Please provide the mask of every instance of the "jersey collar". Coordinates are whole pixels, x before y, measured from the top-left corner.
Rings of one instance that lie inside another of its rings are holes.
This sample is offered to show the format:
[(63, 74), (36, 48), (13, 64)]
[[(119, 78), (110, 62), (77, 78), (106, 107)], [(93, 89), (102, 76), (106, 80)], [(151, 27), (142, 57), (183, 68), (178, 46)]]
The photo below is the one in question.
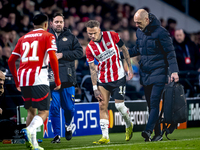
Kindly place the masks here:
[(32, 31), (44, 30), (45, 29), (39, 28)]

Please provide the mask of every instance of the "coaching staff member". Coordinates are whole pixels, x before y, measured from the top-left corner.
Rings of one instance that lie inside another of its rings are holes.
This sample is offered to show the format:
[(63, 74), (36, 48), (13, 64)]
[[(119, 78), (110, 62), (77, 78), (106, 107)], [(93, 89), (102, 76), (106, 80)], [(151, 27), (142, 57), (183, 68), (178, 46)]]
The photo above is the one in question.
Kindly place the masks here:
[(74, 115), (75, 107), (74, 109), (75, 91), (76, 78), (75, 67), (75, 61), (76, 59), (80, 59), (83, 55), (83, 51), (81, 46), (76, 37), (71, 33), (69, 29), (65, 28), (64, 27), (64, 17), (61, 13), (56, 13), (53, 17), (51, 22), (51, 28), (49, 32), (53, 34), (56, 38), (57, 51), (56, 55), (59, 62), (59, 74), (61, 81), (61, 89), (57, 91), (52, 89), (51, 93), (52, 99), (50, 109), (50, 115), (55, 136), (52, 142), (53, 143), (59, 143), (60, 141), (60, 108), (61, 106), (64, 111), (65, 121), (65, 125), (66, 131), (65, 136), (67, 140), (70, 140), (72, 137), (71, 122)]
[[(139, 9), (134, 16), (134, 20), (138, 28), (136, 33), (137, 39), (135, 47), (129, 50), (129, 51), (131, 57), (141, 55), (141, 60), (139, 61), (140, 69), (140, 81), (144, 88), (145, 96), (148, 104), (149, 110), (149, 116), (145, 131), (142, 132), (142, 135), (145, 139), (145, 141), (157, 141), (162, 140), (160, 125), (156, 122), (159, 118), (159, 105), (161, 97), (161, 94), (163, 90), (165, 85), (168, 81), (168, 66), (169, 68), (169, 72), (171, 72), (171, 76), (170, 80), (174, 80), (176, 83), (179, 79), (178, 74), (178, 67), (175, 53), (172, 41), (170, 37), (168, 32), (161, 26), (159, 21), (153, 14), (149, 13), (143, 9)], [(154, 129), (155, 131), (155, 135), (151, 140), (151, 135)]]

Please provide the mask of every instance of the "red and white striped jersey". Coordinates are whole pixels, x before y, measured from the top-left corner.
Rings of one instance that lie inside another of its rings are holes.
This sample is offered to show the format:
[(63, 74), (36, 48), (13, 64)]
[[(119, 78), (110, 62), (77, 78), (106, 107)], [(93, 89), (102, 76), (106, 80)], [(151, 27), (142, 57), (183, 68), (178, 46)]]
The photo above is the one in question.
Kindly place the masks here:
[(49, 85), (48, 76), (48, 72), (47, 68), (49, 60), (49, 58), (48, 51), (53, 50), (57, 51), (57, 48), (55, 38), (53, 34), (47, 32), (42, 29), (37, 29), (28, 33), (19, 39), (17, 44), (12, 54), (17, 55), (21, 57), (20, 62), (20, 66), (17, 72), (18, 82), (19, 80), (19, 86), (26, 86), (45, 85)]
[(98, 67), (98, 82), (102, 83), (106, 83), (115, 81), (120, 79), (124, 77), (125, 76), (125, 72), (121, 61), (120, 58), (120, 52), (118, 47), (117, 44), (120, 40), (118, 33), (111, 31), (104, 31), (106, 32), (101, 32), (102, 34), (102, 38), (100, 42), (94, 42), (91, 40), (86, 48), (86, 55), (88, 63), (90, 63), (94, 61), (94, 57), (99, 62)]

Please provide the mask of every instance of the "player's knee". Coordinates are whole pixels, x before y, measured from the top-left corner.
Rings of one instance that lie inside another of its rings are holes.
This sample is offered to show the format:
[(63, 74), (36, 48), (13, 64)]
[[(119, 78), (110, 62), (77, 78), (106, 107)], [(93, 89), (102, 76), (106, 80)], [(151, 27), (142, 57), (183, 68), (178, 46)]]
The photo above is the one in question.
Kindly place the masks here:
[(51, 106), (50, 109), (50, 116), (54, 117), (59, 116), (60, 116), (60, 109), (59, 109), (56, 107)]
[(152, 109), (157, 108), (159, 108), (159, 104), (160, 102), (159, 97), (152, 97), (150, 104), (150, 108)]
[(102, 104), (98, 106), (100, 107), (99, 108), (101, 112), (106, 111), (107, 111), (107, 109), (106, 105)]
[(67, 107), (63, 108), (65, 112), (72, 113), (76, 112), (75, 111), (75, 107), (73, 106), (69, 107)]

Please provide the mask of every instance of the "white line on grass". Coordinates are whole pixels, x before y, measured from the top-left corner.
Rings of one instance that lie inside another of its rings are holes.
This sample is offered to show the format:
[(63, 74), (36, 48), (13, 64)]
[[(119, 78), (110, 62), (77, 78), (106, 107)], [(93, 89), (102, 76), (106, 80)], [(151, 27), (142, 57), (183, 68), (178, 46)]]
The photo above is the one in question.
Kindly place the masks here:
[[(144, 144), (148, 144), (157, 143), (155, 142), (147, 142), (143, 143), (135, 143), (121, 144), (107, 144), (99, 145), (91, 146), (77, 147), (73, 148), (61, 149), (58, 150), (74, 150), (86, 148), (89, 149), (97, 148), (108, 147), (116, 146), (115, 147), (117, 146), (128, 145), (134, 145), (138, 144), (139, 145)], [(200, 138), (193, 138), (189, 139), (185, 139), (179, 140), (177, 141), (185, 141), (196, 140), (200, 140)], [(169, 142), (176, 141), (176, 140), (173, 140), (169, 141), (159, 141), (162, 142)], [(176, 147), (172, 148), (175, 149), (176, 149)], [(167, 149), (169, 148), (164, 148)], [(169, 149), (171, 149), (170, 147)]]

